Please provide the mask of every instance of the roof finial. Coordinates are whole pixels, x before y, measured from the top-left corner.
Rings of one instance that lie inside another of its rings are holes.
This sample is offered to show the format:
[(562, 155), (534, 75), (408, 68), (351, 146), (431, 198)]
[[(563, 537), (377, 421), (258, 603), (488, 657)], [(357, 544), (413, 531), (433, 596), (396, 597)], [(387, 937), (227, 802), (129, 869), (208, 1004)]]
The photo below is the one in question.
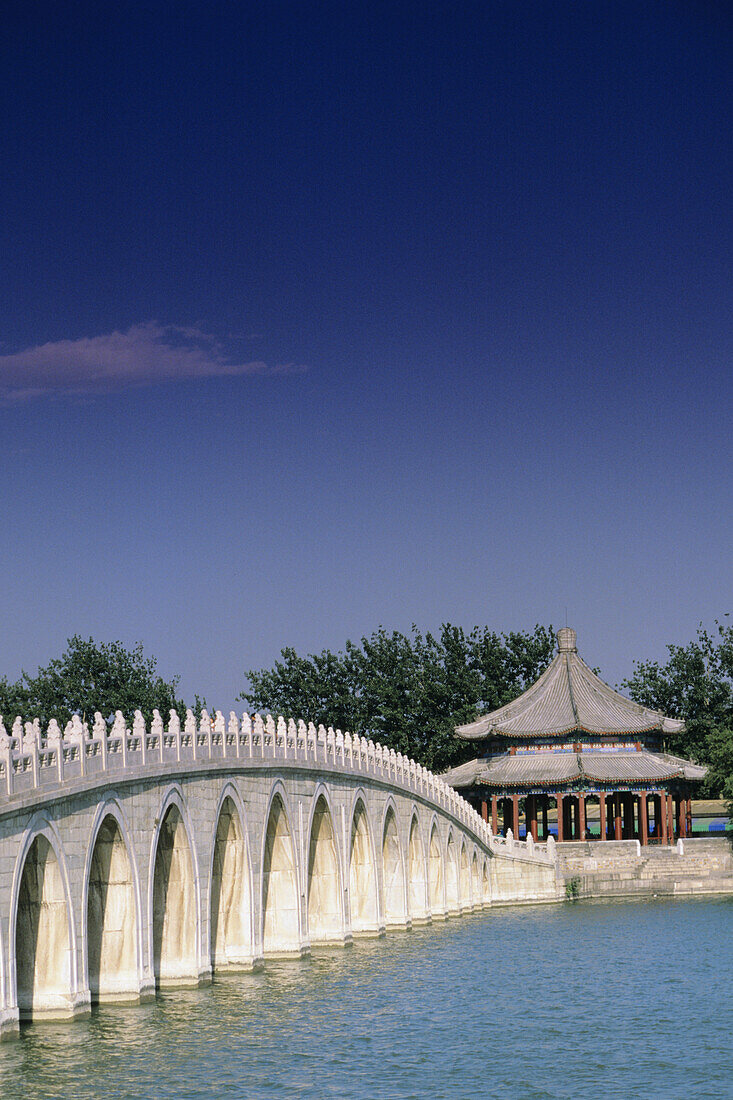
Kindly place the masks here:
[(558, 652), (577, 652), (577, 638), (576, 631), (566, 626), (558, 631), (557, 636)]

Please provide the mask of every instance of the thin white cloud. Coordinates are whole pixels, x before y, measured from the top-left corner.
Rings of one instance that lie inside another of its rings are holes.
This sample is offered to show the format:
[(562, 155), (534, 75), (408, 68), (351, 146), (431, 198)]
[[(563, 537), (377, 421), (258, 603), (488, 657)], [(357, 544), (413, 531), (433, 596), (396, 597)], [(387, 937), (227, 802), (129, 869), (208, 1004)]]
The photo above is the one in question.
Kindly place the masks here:
[(305, 368), (292, 364), (270, 365), (261, 361), (233, 362), (217, 338), (194, 327), (163, 326), (155, 321), (97, 337), (55, 341), (0, 356), (0, 395), (6, 400), (28, 400), (48, 394), (96, 394), (128, 388), (196, 378), (301, 372)]

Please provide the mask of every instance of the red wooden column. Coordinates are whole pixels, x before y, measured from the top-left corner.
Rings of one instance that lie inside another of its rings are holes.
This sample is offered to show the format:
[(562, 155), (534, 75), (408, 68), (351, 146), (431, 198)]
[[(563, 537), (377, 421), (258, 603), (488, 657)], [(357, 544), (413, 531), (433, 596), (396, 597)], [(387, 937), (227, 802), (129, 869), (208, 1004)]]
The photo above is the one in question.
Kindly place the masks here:
[(548, 828), (548, 806), (549, 796), (546, 794), (542, 796), (542, 809), (543, 831), (543, 840), (546, 841), (549, 835)]
[(481, 814), (482, 818), (486, 823), (488, 820), (488, 805), (486, 800), (481, 800)]
[(529, 802), (529, 827), (533, 839), (536, 843), (538, 840), (538, 825), (537, 802), (537, 795), (531, 795)]
[(491, 815), (492, 833), (497, 836), (498, 826), (498, 800), (495, 794), (491, 798)]
[(648, 845), (648, 816), (647, 793), (643, 791), (640, 795), (640, 812), (639, 816), (640, 824), (640, 841), (642, 845)]
[(661, 841), (663, 845), (667, 844), (668, 827), (666, 795), (664, 792), (660, 792), (659, 798), (661, 833)]
[(557, 836), (558, 842), (563, 842), (564, 838), (563, 815), (563, 806), (564, 796), (558, 793), (556, 796), (557, 810), (557, 826), (558, 834)]
[(599, 840), (606, 840), (607, 836), (606, 807), (606, 798), (605, 793), (599, 793)]
[(519, 834), (519, 806), (520, 796), (516, 794), (512, 796), (512, 830), (514, 838), (518, 840)]
[(614, 834), (615, 840), (622, 840), (621, 797), (620, 792), (615, 792), (613, 796), (614, 804)]
[(578, 797), (578, 840), (585, 840), (586, 828), (586, 818), (585, 795), (581, 794)]
[(670, 845), (674, 843), (675, 838), (674, 827), (674, 822), (673, 801), (672, 796), (669, 792), (666, 797), (666, 807), (668, 826), (668, 842)]
[(678, 836), (684, 838), (687, 836), (687, 828), (686, 799), (682, 796), (678, 796), (677, 805)]
[(686, 800), (686, 835), (692, 837), (692, 818), (691, 797), (688, 796)]

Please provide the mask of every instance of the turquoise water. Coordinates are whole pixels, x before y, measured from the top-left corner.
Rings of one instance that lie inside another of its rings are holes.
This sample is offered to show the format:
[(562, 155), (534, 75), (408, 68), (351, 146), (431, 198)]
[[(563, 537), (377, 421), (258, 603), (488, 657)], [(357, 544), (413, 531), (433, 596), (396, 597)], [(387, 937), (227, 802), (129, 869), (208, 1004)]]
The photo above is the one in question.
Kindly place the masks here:
[(270, 964), (260, 974), (229, 977), (201, 990), (170, 992), (149, 1005), (102, 1009), (83, 1022), (25, 1027), (19, 1040), (0, 1045), (0, 1095), (3, 1100), (174, 1098), (328, 1098), (368, 1100), (421, 1098), (712, 1097), (733, 1097), (733, 899), (570, 904), (496, 910), (377, 941), (361, 941), (349, 950), (321, 952), (302, 962)]

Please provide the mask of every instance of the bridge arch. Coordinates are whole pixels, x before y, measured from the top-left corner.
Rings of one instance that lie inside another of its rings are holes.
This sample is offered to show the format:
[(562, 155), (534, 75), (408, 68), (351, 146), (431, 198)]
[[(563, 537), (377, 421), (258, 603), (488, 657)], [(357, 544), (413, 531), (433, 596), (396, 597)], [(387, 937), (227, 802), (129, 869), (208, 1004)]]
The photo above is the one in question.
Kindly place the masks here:
[(409, 915), (412, 923), (424, 923), (429, 919), (427, 879), (425, 854), (417, 809), (413, 806), (411, 812), (408, 844)]
[(472, 909), (471, 892), (471, 876), (467, 845), (462, 838), (460, 850), (459, 879), (459, 896), (460, 908), (462, 912)]
[(471, 863), (471, 893), (473, 906), (474, 910), (480, 909), (482, 904), (481, 891), (481, 884), (477, 851), (474, 847)]
[(482, 901), (484, 906), (489, 906), (491, 903), (491, 884), (488, 859), (484, 859), (482, 873)]
[(209, 955), (213, 972), (228, 969), (251, 969), (254, 959), (253, 878), (245, 807), (238, 789), (233, 782), (226, 782), (221, 792), (215, 816), (211, 849), (210, 886), (210, 932)]
[(303, 941), (297, 852), (291, 823), (293, 819), (283, 783), (278, 780), (272, 788), (266, 812), (262, 843), (261, 863), (262, 873), (262, 940), (264, 954), (276, 957), (301, 954)]
[(446, 914), (453, 915), (460, 913), (459, 881), (458, 872), (458, 859), (452, 827), (448, 832), (446, 843), (446, 859), (445, 863), (446, 881)]
[(397, 817), (394, 801), (390, 795), (385, 806), (382, 824), (382, 855), (383, 889), (385, 922), (387, 927), (405, 927), (407, 922), (404, 855), (397, 826)]
[(116, 793), (110, 792), (95, 812), (85, 859), (81, 916), (82, 926), (82, 959), (92, 1002), (138, 999), (141, 987), (142, 957), (140, 879), (129, 827), (123, 808)]
[[(315, 746), (307, 725), (279, 720), (273, 737), (271, 720), (231, 719), (223, 734), (219, 716), (213, 731), (208, 716), (195, 731), (190, 720), (182, 730), (175, 714), (166, 732), (157, 718), (143, 737), (139, 714), (132, 734), (122, 734), (119, 723), (104, 742), (85, 728), (60, 741), (54, 725), (48, 751), (38, 749), (38, 737), (12, 736), (6, 745), (5, 790), (0, 808), (0, 892), (6, 900), (0, 922), (0, 1033), (17, 1028), (19, 999), (24, 1018), (41, 1014), (61, 1018), (86, 1010), (92, 995), (150, 993), (155, 983), (196, 983), (220, 961), (220, 915), (238, 907), (220, 899), (228, 890), (249, 903), (242, 936), (225, 936), (225, 957), (234, 941), (248, 939), (253, 961), (264, 955), (300, 954), (308, 945), (308, 850), (317, 833), (314, 817), (328, 818), (331, 865), (339, 868), (342, 930), (364, 933), (408, 925), (421, 908), (415, 889), (421, 875), (418, 840), (422, 841), (426, 915), (444, 911), (452, 893), (454, 912), (460, 912), (459, 871), (462, 841), (489, 878), (489, 892), (503, 902), (558, 899), (554, 847), (493, 838), (488, 823), (438, 777), (362, 738), (329, 734)], [(107, 950), (118, 929), (106, 919), (115, 907), (131, 913), (133, 964), (123, 938), (116, 955)], [(37, 926), (43, 921), (41, 937), (54, 959), (49, 978), (42, 972)], [(476, 907), (475, 869), (464, 899)], [(132, 971), (128, 990), (120, 989), (119, 974)]]
[(199, 948), (201, 901), (200, 877), (193, 830), (184, 797), (177, 783), (164, 794), (156, 821), (151, 847), (148, 914), (153, 974), (157, 985), (182, 985), (197, 984), (199, 979)]
[(428, 851), (428, 901), (430, 913), (433, 918), (445, 915), (445, 879), (444, 858), (440, 840), (440, 833), (438, 825), (437, 816), (433, 815), (430, 824)]
[(306, 889), (308, 933), (311, 942), (331, 943), (344, 941), (344, 925), (343, 880), (340, 851), (334, 821), (333, 810), (328, 790), (324, 783), (319, 783), (312, 798), (308, 830), (308, 848)]
[(76, 930), (70, 892), (68, 869), (62, 841), (54, 825), (45, 815), (38, 814), (32, 819), (23, 836), (13, 875), (9, 942), (10, 976), (14, 1004), (18, 1007), (20, 1021), (73, 1014), (78, 986)]
[(363, 789), (359, 788), (356, 792), (350, 814), (349, 853), (349, 897), (352, 935), (365, 935), (378, 933), (380, 928), (379, 895), (373, 833), (367, 809), (367, 801)]

